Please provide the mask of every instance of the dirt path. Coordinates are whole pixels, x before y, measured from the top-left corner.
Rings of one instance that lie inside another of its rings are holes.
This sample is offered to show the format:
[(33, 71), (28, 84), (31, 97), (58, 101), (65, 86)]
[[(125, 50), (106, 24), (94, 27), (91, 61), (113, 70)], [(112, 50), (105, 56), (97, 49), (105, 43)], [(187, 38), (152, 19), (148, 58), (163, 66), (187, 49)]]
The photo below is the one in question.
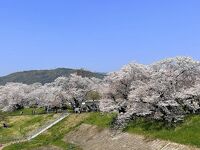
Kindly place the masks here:
[(133, 134), (117, 132), (119, 133), (117, 133), (108, 129), (101, 129), (95, 126), (84, 124), (83, 123), (80, 127), (66, 135), (64, 139), (63, 140), (67, 142), (73, 143), (78, 145), (85, 150), (200, 150), (200, 149), (195, 148), (170, 142), (161, 140), (152, 140), (150, 141), (146, 139), (142, 136)]

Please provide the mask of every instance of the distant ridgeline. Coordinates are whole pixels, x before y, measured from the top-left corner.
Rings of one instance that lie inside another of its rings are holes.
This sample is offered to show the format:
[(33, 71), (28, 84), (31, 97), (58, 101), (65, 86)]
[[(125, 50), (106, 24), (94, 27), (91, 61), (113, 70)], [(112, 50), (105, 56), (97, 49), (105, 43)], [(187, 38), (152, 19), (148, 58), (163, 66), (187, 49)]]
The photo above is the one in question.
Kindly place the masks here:
[(70, 74), (75, 73), (83, 77), (94, 77), (102, 79), (105, 75), (105, 73), (100, 73), (92, 72), (81, 69), (76, 69), (60, 68), (56, 68), (58, 69), (48, 70), (35, 70), (20, 72), (13, 73), (9, 75), (1, 77), (0, 78), (0, 85), (4, 85), (8, 82), (17, 82), (27, 84), (32, 84), (38, 82), (43, 84), (52, 82), (57, 78), (61, 76), (63, 76), (68, 77)]

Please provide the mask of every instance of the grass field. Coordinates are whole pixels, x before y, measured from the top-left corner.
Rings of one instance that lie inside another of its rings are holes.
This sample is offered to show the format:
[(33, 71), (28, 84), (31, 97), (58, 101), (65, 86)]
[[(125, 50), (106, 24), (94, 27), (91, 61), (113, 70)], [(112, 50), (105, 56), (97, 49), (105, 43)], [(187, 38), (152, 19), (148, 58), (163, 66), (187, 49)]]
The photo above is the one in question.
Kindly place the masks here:
[(26, 136), (32, 131), (38, 128), (43, 125), (48, 121), (52, 120), (55, 117), (57, 117), (53, 114), (45, 114), (41, 115), (36, 115), (30, 116), (30, 115), (12, 116), (8, 116), (7, 123), (9, 127), (7, 128), (0, 127), (0, 143), (7, 143), (14, 140), (19, 139), (20, 139)]
[(150, 138), (157, 138), (161, 139), (168, 140), (182, 144), (192, 145), (195, 146), (200, 147), (200, 115), (196, 115), (194, 116), (189, 116), (185, 119), (184, 123), (177, 125), (177, 127), (171, 128), (166, 127), (162, 122), (157, 122), (144, 119), (141, 118), (131, 122), (127, 127), (125, 130), (125, 132), (141, 134), (146, 136)]
[(17, 116), (21, 115), (21, 112), (23, 112), (23, 115), (33, 115), (32, 112), (34, 110), (36, 115), (37, 113), (38, 115), (41, 114), (45, 114), (45, 112), (44, 108), (25, 108), (23, 109), (18, 110), (11, 112), (10, 112), (5, 113), (9, 116)]
[(84, 120), (84, 123), (93, 125), (97, 125), (99, 127), (106, 128), (110, 128), (111, 126), (111, 124), (113, 120), (114, 117), (115, 119), (116, 114), (112, 113), (108, 114), (109, 113), (101, 113), (103, 114), (99, 113), (90, 113), (89, 117), (88, 118)]
[[(116, 116), (115, 114), (87, 113), (81, 114), (72, 114), (56, 125), (30, 142), (26, 142), (18, 144), (13, 144), (3, 149), (6, 150), (13, 150), (18, 149), (27, 150), (42, 147), (54, 146), (62, 150), (63, 149), (76, 150), (80, 150), (81, 148), (75, 145), (68, 143), (64, 143), (63, 139), (66, 134), (75, 129), (83, 123), (94, 125), (104, 128), (108, 128), (110, 127), (114, 117)], [(200, 147), (200, 116), (196, 115), (197, 116), (188, 116), (183, 123), (174, 128), (169, 128), (165, 126), (162, 122), (157, 122), (140, 118), (136, 120), (131, 122), (124, 131), (125, 132), (140, 134), (152, 139), (157, 138), (179, 143), (184, 144)]]
[(9, 146), (3, 149), (8, 150), (23, 149), (27, 149), (27, 150), (41, 147), (54, 145), (55, 146), (61, 149), (67, 149), (65, 148), (72, 150), (79, 150), (80, 148), (72, 144), (68, 143), (66, 143), (63, 141), (62, 140), (65, 134), (66, 134), (73, 129), (83, 122), (83, 121), (87, 116), (86, 114), (82, 115), (78, 115), (74, 114), (69, 117), (65, 119), (50, 129), (46, 132), (42, 134), (33, 140), (29, 142), (26, 142), (18, 144), (14, 144)]
[(62, 121), (50, 129), (46, 132), (42, 134), (33, 140), (29, 142), (26, 142), (18, 144), (13, 144), (3, 149), (6, 150), (13, 150), (18, 149), (23, 150), (36, 149), (34, 148), (53, 146), (61, 149), (76, 150), (81, 150), (81, 148), (75, 145), (69, 143), (65, 143), (63, 140), (64, 136), (69, 132), (73, 130), (77, 127), (83, 123), (86, 123), (96, 125), (100, 127), (109, 127), (111, 123), (113, 115), (115, 114), (109, 114), (91, 113), (85, 113), (81, 114), (72, 114), (67, 118)]

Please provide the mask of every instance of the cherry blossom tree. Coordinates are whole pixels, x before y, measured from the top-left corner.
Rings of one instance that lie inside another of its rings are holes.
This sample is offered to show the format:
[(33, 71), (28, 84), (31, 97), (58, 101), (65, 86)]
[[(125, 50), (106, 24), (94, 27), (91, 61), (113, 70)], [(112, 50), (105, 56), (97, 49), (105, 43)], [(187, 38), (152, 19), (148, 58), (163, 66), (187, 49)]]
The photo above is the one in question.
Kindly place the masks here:
[(1, 93), (0, 99), (1, 105), (3, 105), (4, 108), (3, 109), (4, 111), (11, 110), (9, 111), (14, 110), (20, 108), (22, 108), (26, 103), (26, 97), (29, 92), (28, 87), (27, 85), (19, 83), (7, 83), (5, 86), (0, 89), (0, 93)]
[(84, 101), (85, 101), (87, 93), (92, 90), (97, 91), (98, 89), (98, 83), (102, 82), (101, 81), (95, 78), (92, 78), (82, 77), (75, 74), (72, 74), (71, 76), (67, 78), (68, 77), (61, 77), (55, 80), (55, 81), (52, 85), (61, 87), (61, 88), (63, 92), (64, 97), (66, 98), (68, 102), (70, 102), (73, 107), (80, 107), (81, 103)]
[(107, 82), (112, 90), (107, 93), (113, 95), (110, 97), (114, 99), (114, 100), (119, 98), (126, 100), (128, 100), (128, 95), (130, 90), (131, 82), (134, 81), (141, 80), (139, 81), (144, 81), (148, 80), (149, 76), (149, 70), (147, 66), (140, 64), (134, 63), (130, 63), (132, 64), (125, 65), (120, 71), (109, 73), (109, 75), (105, 78), (105, 82)]
[[(111, 106), (111, 105), (118, 109), (122, 106), (125, 106), (123, 111), (119, 111), (119, 114), (116, 123), (119, 126), (124, 126), (127, 122), (136, 117), (140, 116), (145, 117), (149, 117), (153, 119), (162, 120), (167, 122), (170, 124), (179, 121), (183, 119), (185, 114), (190, 113), (197, 113), (199, 110), (199, 99), (197, 90), (199, 86), (200, 68), (200, 63), (191, 59), (187, 57), (177, 57), (163, 60), (147, 66), (135, 64), (130, 64), (122, 68), (120, 71), (112, 73), (106, 78), (109, 82), (106, 89), (111, 96), (106, 100), (101, 102), (100, 106), (101, 110), (111, 110), (116, 111)], [(117, 102), (113, 105), (110, 99)], [(121, 98), (121, 102), (115, 100)], [(190, 96), (188, 96), (188, 92), (191, 92)]]

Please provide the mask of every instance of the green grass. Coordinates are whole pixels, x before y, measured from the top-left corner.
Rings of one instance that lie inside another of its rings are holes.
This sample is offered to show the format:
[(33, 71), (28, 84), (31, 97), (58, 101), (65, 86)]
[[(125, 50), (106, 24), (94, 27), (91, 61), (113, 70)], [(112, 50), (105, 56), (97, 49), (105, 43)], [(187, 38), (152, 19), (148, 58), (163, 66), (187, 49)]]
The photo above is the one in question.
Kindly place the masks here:
[(185, 119), (184, 123), (180, 124), (173, 128), (166, 127), (163, 122), (158, 122), (141, 118), (131, 122), (124, 131), (131, 133), (135, 133), (144, 135), (151, 138), (157, 138), (161, 139), (168, 140), (179, 143), (184, 144), (191, 145), (195, 146), (200, 147), (200, 116), (198, 115), (194, 115), (196, 116), (189, 116)]
[(115, 113), (105, 113), (94, 112), (90, 113), (90, 115), (85, 121), (84, 119), (84, 123), (94, 125), (96, 125), (103, 128), (108, 128), (110, 127), (113, 120), (114, 117), (115, 119), (116, 115)]
[(113, 119), (116, 115), (114, 114), (102, 113), (104, 114), (98, 113), (84, 113), (82, 114), (72, 114), (67, 118), (61, 121), (61, 122), (54, 126), (46, 132), (42, 134), (36, 138), (30, 141), (31, 142), (26, 142), (18, 144), (13, 144), (3, 149), (6, 150), (13, 150), (17, 149), (24, 150), (29, 150), (34, 148), (43, 147), (51, 145), (56, 146), (62, 149), (75, 150), (80, 150), (81, 148), (75, 145), (69, 143), (65, 143), (64, 140), (63, 141), (65, 135), (79, 126), (83, 123), (85, 123), (99, 126), (105, 128), (110, 127), (111, 123)]
[[(38, 109), (30, 108), (27, 108), (19, 110), (12, 112), (0, 112), (7, 116), (6, 118), (7, 119), (1, 122), (0, 120), (0, 143), (8, 143), (15, 140), (24, 138), (25, 137), (30, 133), (36, 129), (43, 125), (47, 122), (53, 119), (60, 114), (50, 113), (52, 114), (45, 114), (45, 112), (43, 108), (36, 108)], [(3, 128), (2, 125), (3, 122), (7, 122), (5, 123), (10, 127), (8, 128)], [(36, 114), (34, 115), (32, 115), (32, 110), (36, 110)], [(20, 113), (23, 111), (23, 114)]]
[[(3, 149), (6, 150), (13, 150), (17, 149), (24, 150), (29, 150), (35, 148), (49, 146), (54, 146), (58, 147), (62, 149), (76, 150), (80, 150), (81, 148), (75, 145), (68, 143), (64, 142), (64, 138), (66, 134), (75, 129), (83, 123), (94, 125), (103, 128), (110, 128), (113, 120), (116, 116), (116, 114), (100, 113), (95, 113), (72, 114), (67, 118), (61, 121), (61, 122), (54, 126), (46, 132), (42, 134), (33, 140), (27, 142), (16, 144), (11, 145)], [(133, 133), (141, 134), (149, 138), (155, 139), (155, 138), (173, 141), (174, 142), (200, 147), (200, 115), (193, 116), (189, 116), (185, 119), (184, 123), (180, 124), (173, 128), (169, 128), (162, 122), (155, 121), (142, 118), (139, 118), (134, 121), (130, 122), (124, 131), (126, 132)], [(29, 129), (25, 127), (30, 126), (30, 125), (43, 120), (44, 118), (39, 117), (43, 115), (39, 115), (38, 117), (34, 116), (25, 116), (28, 117), (35, 117), (29, 120), (23, 120), (20, 126), (22, 130), (20, 133), (22, 134), (28, 132)], [(0, 129), (0, 133), (6, 135), (6, 133), (2, 132), (2, 129)], [(16, 126), (15, 128), (17, 130)]]
[(6, 150), (16, 150), (20, 149), (21, 150), (29, 150), (35, 148), (43, 147), (51, 145), (58, 147), (65, 150), (78, 150), (82, 149), (77, 146), (69, 143), (65, 143), (63, 140), (63, 139), (66, 134), (74, 129), (80, 125), (89, 115), (90, 114), (71, 114), (71, 115), (60, 122), (54, 126), (46, 132), (40, 135), (36, 138), (32, 140), (29, 142), (25, 142), (11, 145), (3, 149)]
[(34, 109), (36, 113), (35, 112), (36, 116), (38, 114), (45, 114), (46, 113), (44, 109), (45, 108), (23, 108), (25, 109), (21, 109), (11, 112), (6, 112), (8, 113), (4, 113), (9, 116), (17, 116), (21, 115), (21, 112), (23, 112), (23, 115), (33, 115), (32, 112)]
[(10, 128), (3, 128), (1, 125), (0, 130), (0, 143), (7, 143), (14, 140), (23, 138), (24, 137), (32, 131), (38, 128), (43, 125), (48, 121), (52, 119), (53, 119), (53, 114), (48, 114), (44, 115), (36, 115), (32, 116), (28, 115), (16, 116), (8, 116), (7, 123), (9, 127)]

